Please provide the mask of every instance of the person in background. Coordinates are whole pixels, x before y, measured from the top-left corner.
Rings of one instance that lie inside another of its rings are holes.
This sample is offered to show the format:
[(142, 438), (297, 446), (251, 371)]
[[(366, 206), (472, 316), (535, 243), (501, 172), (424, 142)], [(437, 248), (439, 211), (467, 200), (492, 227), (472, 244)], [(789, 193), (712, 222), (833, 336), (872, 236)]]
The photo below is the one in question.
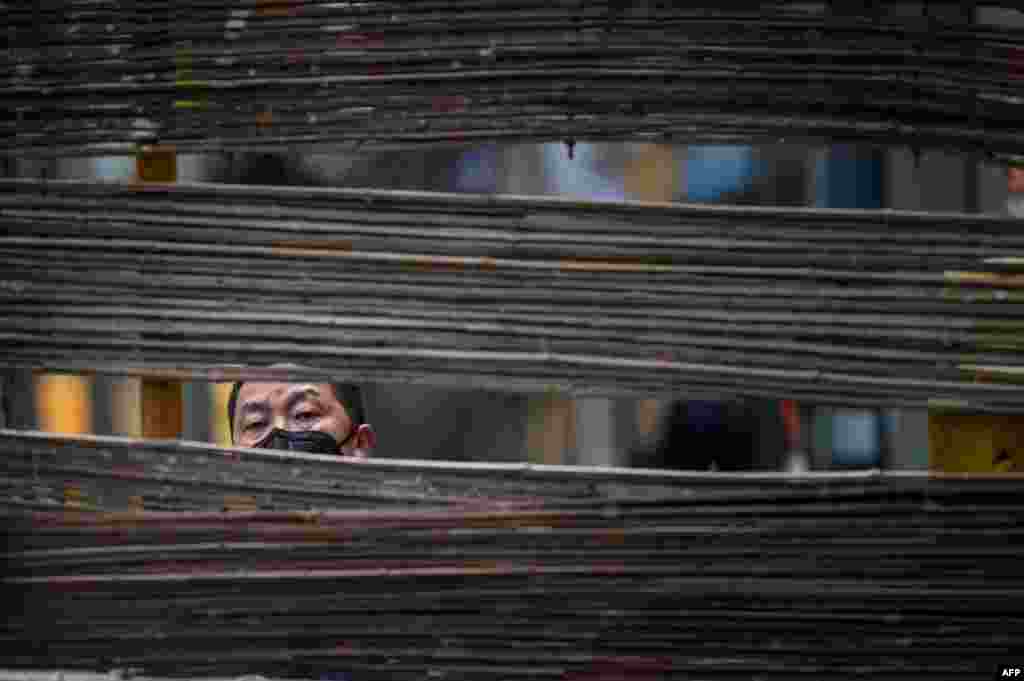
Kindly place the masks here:
[(376, 436), (371, 425), (365, 422), (365, 412), (360, 387), (346, 383), (257, 382), (236, 382), (233, 387), (228, 402), (228, 416), (233, 443), (242, 447), (265, 448), (364, 458), (369, 456), (376, 445)]
[(676, 400), (669, 405), (662, 417), (660, 432), (655, 440), (638, 443), (629, 452), (630, 465), (636, 467), (685, 470), (747, 471), (754, 470), (779, 470), (786, 448), (786, 435), (782, 412), (777, 401), (765, 400), (706, 401), (692, 400)]

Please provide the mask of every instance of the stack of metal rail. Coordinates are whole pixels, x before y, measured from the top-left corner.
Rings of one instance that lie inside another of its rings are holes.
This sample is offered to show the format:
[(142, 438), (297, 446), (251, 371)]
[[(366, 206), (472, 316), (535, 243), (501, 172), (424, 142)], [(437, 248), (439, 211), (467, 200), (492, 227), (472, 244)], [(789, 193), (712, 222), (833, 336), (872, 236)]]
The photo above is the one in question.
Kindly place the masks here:
[[(576, 475), (576, 468), (538, 467), (527, 464), (488, 465), (411, 462), (388, 459), (350, 460), (319, 456), (295, 456), (266, 450), (222, 449), (203, 443), (141, 440), (111, 437), (75, 437), (0, 429), (1, 508), (9, 512), (67, 509), (85, 512), (136, 510), (188, 512), (230, 510), (286, 511), (324, 509), (411, 510), (534, 508), (546, 502), (589, 505), (636, 494), (641, 498), (669, 494), (675, 484), (671, 475), (663, 481), (661, 472), (629, 473), (630, 484), (626, 489), (616, 483), (622, 471), (592, 471), (589, 477)], [(690, 494), (681, 487), (673, 496)]]
[(923, 406), (948, 400), (977, 410), (1020, 411), (1024, 408), (1023, 276), (1004, 270), (1024, 248), (1019, 219), (975, 215), (581, 202), (556, 199), (454, 195), (361, 190), (0, 180), (0, 214), (7, 231), (0, 239), (0, 310), (6, 363), (57, 369), (160, 370), (216, 378), (219, 366), (299, 362), (340, 379), (425, 382), (515, 390), (618, 394), (749, 395), (851, 404)]
[(4, 84), (0, 148), (8, 153), (49, 155), (129, 153), (140, 143), (163, 142), (198, 151), (331, 145), (402, 146), (412, 144), (567, 139), (705, 142), (793, 139), (850, 140), (1014, 154), (1023, 153), (1021, 62), (1024, 31), (972, 22), (977, 8), (1019, 9), (1018, 3), (1001, 0), (963, 4), (922, 3), (919, 15), (860, 0), (823, 3), (698, 2), (674, 3), (557, 0), (338, 3), (313, 0), (208, 2), (204, 1), (65, 2), (8, 6), (5, 16), (7, 47), (0, 56), (0, 81)]
[[(319, 679), (724, 679), (916, 678), (975, 679), (1010, 661), (1024, 632), (1017, 546), (1024, 514), (1021, 476), (981, 477), (886, 473), (826, 474), (815, 476), (707, 474), (398, 462), (369, 463), (238, 450), (234, 484), (272, 487), (269, 479), (301, 481), (311, 491), (306, 510), (155, 512), (147, 510), (55, 513), (7, 506), (3, 637), (8, 645), (2, 665), (10, 668), (61, 668), (196, 678), (244, 674)], [(31, 458), (42, 486), (61, 465), (87, 479), (86, 460), (124, 476), (115, 486), (208, 471), (203, 457), (224, 456), (223, 450), (169, 444), (144, 446), (111, 439), (78, 440), (4, 433), (0, 445), (5, 475), (17, 474)], [(443, 509), (411, 512), (386, 494), (399, 479), (413, 480), (420, 490), (433, 487)], [(449, 505), (451, 490), (476, 484), (506, 505)], [(169, 460), (167, 472), (125, 471), (119, 461), (131, 454)], [(369, 510), (314, 510), (331, 495), (359, 497), (359, 485)], [(333, 480), (354, 485), (317, 496)]]
[[(347, 460), (108, 438), (72, 438), (0, 432), (0, 505), (5, 535), (1, 680), (37, 679), (29, 670), (207, 677), (244, 674), (321, 679), (735, 679), (977, 679), (1014, 653), (1024, 632), (1017, 541), (1024, 512), (1021, 478), (881, 473), (787, 477)], [(0, 364), (225, 379), (260, 376), (412, 381), (517, 389), (719, 397), (736, 393), (854, 404), (925, 405), (931, 400), (991, 411), (1022, 411), (1020, 222), (978, 216), (650, 205), (360, 191), (4, 180), (0, 185)], [(879, 3), (871, 17), (852, 16), (843, 0), (826, 10), (771, 3), (390, 2), (82, 2), (6, 6), (6, 47), (0, 55), (0, 152), (8, 157), (133, 153), (141, 144), (166, 143), (179, 151), (544, 140), (743, 141), (806, 138), (938, 147), (1010, 157), (1023, 151), (1022, 31), (953, 21), (937, 12), (902, 19)], [(309, 366), (254, 370), (284, 359)]]

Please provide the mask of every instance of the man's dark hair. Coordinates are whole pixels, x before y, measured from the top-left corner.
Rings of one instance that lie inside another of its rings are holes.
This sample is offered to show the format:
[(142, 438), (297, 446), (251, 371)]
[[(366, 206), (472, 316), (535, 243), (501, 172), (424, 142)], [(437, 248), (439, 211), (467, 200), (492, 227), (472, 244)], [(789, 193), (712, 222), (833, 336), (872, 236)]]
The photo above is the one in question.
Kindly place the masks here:
[[(352, 422), (352, 429), (357, 428), (365, 422), (365, 412), (361, 390), (359, 386), (349, 383), (335, 383), (330, 383), (338, 401), (344, 406)], [(232, 442), (234, 442), (234, 432), (235, 410), (240, 389), (245, 382), (240, 381), (233, 384), (227, 406), (228, 418)]]

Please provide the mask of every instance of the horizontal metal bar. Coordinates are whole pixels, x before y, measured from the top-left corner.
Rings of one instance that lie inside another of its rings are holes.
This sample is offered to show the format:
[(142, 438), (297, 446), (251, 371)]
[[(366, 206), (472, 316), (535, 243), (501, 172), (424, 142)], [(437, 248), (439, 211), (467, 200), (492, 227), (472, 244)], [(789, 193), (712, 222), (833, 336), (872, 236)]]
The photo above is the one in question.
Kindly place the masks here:
[[(733, 395), (806, 398), (833, 403), (924, 406), (937, 398), (984, 410), (1024, 409), (1015, 369), (1022, 367), (1019, 274), (986, 271), (984, 261), (1008, 257), (1018, 245), (1019, 220), (998, 217), (876, 211), (718, 207), (378, 191), (202, 185), (130, 185), (74, 181), (1, 180), (0, 209), (10, 220), (0, 250), (7, 278), (0, 296), (7, 365), (55, 368), (94, 365), (105, 371), (160, 372), (170, 365), (203, 373), (228, 364), (257, 365), (297, 359), (338, 378), (426, 382), (530, 391), (555, 389), (571, 393)], [(587, 257), (562, 247), (586, 243)], [(309, 281), (318, 281), (318, 296), (305, 294)]]
[[(791, 679), (864, 675), (911, 678), (942, 673), (944, 678), (969, 678), (1015, 651), (1024, 594), (1015, 581), (1023, 475), (952, 475), (890, 471), (810, 474), (732, 474), (433, 462), (356, 460), (174, 442), (0, 431), (0, 469), (8, 481), (27, 463), (24, 487), (77, 486), (79, 500), (93, 491), (88, 478), (58, 473), (61, 467), (92, 460), (98, 477), (134, 465), (136, 471), (173, 487), (170, 473), (189, 471), (195, 480), (215, 480), (230, 471), (238, 481), (299, 480), (307, 494), (276, 510), (223, 512), (216, 492), (190, 512), (156, 512), (108, 505), (91, 512), (70, 506), (44, 513), (4, 510), (7, 572), (0, 579), (19, 599), (7, 599), (2, 641), (14, 649), (4, 664), (32, 669), (130, 669), (134, 679), (164, 673), (196, 678), (252, 674), (313, 677), (348, 670), (365, 678), (419, 678), (430, 674), (481, 679), (533, 678), (608, 673), (610, 659), (619, 677), (638, 678), (656, 667), (661, 678), (731, 679), (753, 673)], [(366, 497), (358, 511), (321, 506), (320, 490), (336, 482), (426, 486), (439, 501), (458, 485), (484, 483), (480, 505), (422, 512), (391, 504), (385, 496)], [(48, 681), (48, 677), (15, 675), (13, 681)], [(536, 505), (508, 505), (516, 497)], [(116, 483), (131, 489), (140, 479)], [(311, 501), (319, 510), (298, 510)]]
[[(251, 4), (101, 7), (65, 2), (32, 11), (10, 10), (14, 44), (3, 60), (7, 119), (0, 127), (0, 149), (8, 155), (102, 155), (156, 140), (202, 151), (344, 144), (385, 147), (509, 140), (749, 141), (771, 139), (841, 140), (979, 150), (1005, 158), (1024, 150), (1024, 139), (1017, 129), (1020, 87), (1013, 76), (1015, 53), (1024, 40), (1021, 30), (948, 20), (939, 11), (899, 17), (880, 7), (865, 16), (795, 10), (782, 4), (729, 3), (725, 6), (636, 6), (611, 3), (493, 4), (293, 3), (286, 13)], [(1010, 2), (989, 4), (1015, 11)], [(759, 102), (754, 114), (747, 101)]]

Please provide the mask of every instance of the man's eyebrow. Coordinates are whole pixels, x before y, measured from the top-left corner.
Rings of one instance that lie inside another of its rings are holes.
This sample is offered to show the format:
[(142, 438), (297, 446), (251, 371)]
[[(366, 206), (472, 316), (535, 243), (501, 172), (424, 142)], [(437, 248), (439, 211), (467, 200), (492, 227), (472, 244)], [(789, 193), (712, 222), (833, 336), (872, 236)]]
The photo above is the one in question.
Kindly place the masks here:
[(265, 412), (269, 410), (269, 402), (265, 400), (254, 400), (245, 402), (241, 405), (240, 412), (243, 415), (248, 413), (257, 412)]
[(285, 406), (286, 410), (290, 410), (297, 404), (307, 399), (319, 399), (321, 395), (319, 390), (312, 386), (306, 386), (302, 388), (292, 390), (288, 395), (286, 399)]

